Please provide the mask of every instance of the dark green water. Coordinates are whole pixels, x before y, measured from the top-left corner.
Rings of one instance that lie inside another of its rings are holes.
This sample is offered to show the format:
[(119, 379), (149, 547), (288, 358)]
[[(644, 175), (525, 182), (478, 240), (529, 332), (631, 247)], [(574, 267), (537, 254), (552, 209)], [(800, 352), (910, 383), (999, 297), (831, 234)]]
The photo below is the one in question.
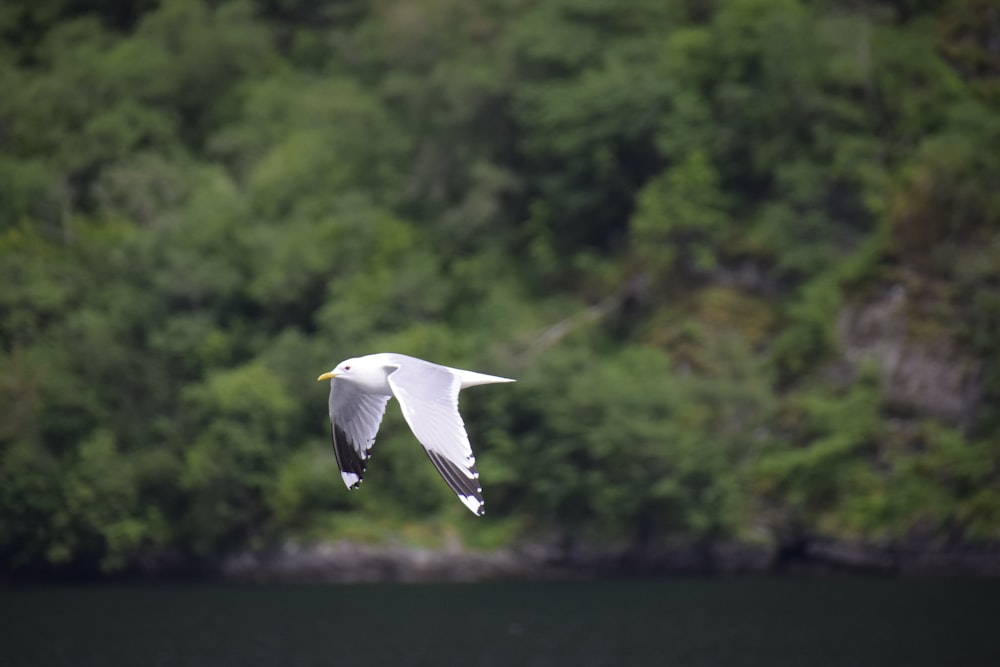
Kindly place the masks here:
[(0, 591), (0, 664), (10, 667), (45, 665), (436, 665), (498, 666), (591, 665), (831, 665), (924, 665), (943, 666), (1000, 665), (1000, 581), (927, 581), (845, 578), (841, 579), (694, 579), (568, 583), (512, 583), (453, 585), (88, 585)]

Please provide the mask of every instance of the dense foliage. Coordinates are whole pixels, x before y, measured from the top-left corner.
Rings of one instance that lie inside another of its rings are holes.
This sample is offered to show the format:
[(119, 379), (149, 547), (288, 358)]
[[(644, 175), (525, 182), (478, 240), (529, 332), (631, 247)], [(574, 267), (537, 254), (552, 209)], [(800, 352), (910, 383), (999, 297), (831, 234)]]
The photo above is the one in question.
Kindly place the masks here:
[[(267, 0), (51, 0), (0, 4), (0, 567), (9, 571), (71, 567), (122, 569), (273, 544), (289, 536), (383, 538), (388, 532), (458, 531), (473, 545), (542, 535), (643, 545), (673, 540), (745, 540), (772, 545), (810, 535), (955, 544), (1000, 540), (1000, 20), (986, 1), (846, 3), (799, 0), (663, 1)], [(519, 384), (465, 392), (462, 406), (480, 462), (489, 515), (476, 521), (448, 492), (391, 406), (364, 489), (350, 495), (341, 483), (327, 438), (326, 391), (314, 378), (348, 356), (389, 350), (521, 379)]]

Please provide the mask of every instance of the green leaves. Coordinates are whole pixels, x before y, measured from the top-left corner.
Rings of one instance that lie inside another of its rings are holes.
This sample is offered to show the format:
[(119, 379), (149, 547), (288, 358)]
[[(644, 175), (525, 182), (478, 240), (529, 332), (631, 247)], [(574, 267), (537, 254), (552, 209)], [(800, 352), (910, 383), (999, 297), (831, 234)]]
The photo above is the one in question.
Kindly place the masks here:
[(647, 348), (630, 347), (599, 360), (587, 358), (580, 349), (552, 353), (524, 377), (509, 409), (518, 416), (506, 428), (510, 432), (493, 454), (506, 465), (499, 477), (512, 488), (500, 492), (544, 509), (545, 517), (563, 522), (565, 528), (646, 539), (654, 535), (708, 536), (738, 533), (743, 520), (746, 463), (758, 446), (755, 431), (771, 410), (767, 388), (750, 378), (740, 384), (676, 374), (663, 354)]
[(664, 272), (687, 269), (689, 273), (710, 271), (716, 264), (715, 253), (728, 222), (724, 210), (724, 197), (719, 189), (718, 177), (704, 153), (696, 151), (686, 157), (680, 164), (648, 182), (637, 197), (637, 209), (632, 218), (630, 234), (635, 253), (651, 268)]
[[(734, 0), (724, 3), (586, 0), (478, 4), (448, 0), (334, 4), (141, 0), (118, 9), (61, 2), (0, 9), (0, 294), (0, 567), (127, 569), (166, 553), (201, 557), (298, 536), (379, 535), (403, 522), (452, 522), (481, 544), (481, 525), (468, 522), (391, 406), (363, 492), (346, 493), (327, 443), (326, 390), (313, 379), (341, 358), (387, 349), (518, 377), (518, 385), (463, 394), (463, 414), (477, 452), (491, 518), (503, 515), (506, 537), (526, 530), (636, 545), (671, 539), (778, 538), (801, 529), (845, 536), (901, 536), (924, 525), (974, 541), (996, 537), (1000, 285), (1000, 135), (980, 3), (923, 4), (890, 21), (889, 9), (838, 8), (795, 0)], [(949, 374), (959, 388), (948, 411), (890, 398), (939, 380), (927, 368)], [(900, 299), (891, 311), (879, 307), (887, 293)]]

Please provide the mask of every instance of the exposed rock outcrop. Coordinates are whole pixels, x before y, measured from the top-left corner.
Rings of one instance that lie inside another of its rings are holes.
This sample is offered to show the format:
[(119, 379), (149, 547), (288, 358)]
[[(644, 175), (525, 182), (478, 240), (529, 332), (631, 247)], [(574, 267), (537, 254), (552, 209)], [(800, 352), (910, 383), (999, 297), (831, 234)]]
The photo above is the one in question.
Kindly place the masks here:
[(908, 314), (908, 291), (902, 284), (887, 288), (868, 302), (843, 308), (837, 320), (837, 336), (843, 355), (854, 368), (874, 362), (878, 368), (886, 400), (892, 405), (964, 425), (971, 423), (982, 394), (980, 372), (975, 362), (962, 356), (956, 344), (945, 336), (916, 337), (911, 330)]

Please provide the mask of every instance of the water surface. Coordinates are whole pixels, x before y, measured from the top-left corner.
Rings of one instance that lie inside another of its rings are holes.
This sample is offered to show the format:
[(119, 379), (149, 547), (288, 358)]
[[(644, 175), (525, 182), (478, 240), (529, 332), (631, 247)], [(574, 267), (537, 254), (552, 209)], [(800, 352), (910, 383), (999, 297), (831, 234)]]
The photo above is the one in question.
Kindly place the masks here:
[(342, 665), (529, 666), (669, 665), (686, 666), (733, 665), (934, 665), (1000, 665), (1000, 581), (924, 581), (864, 578), (794, 579), (745, 578), (431, 585), (313, 585), (133, 584), (60, 586), (0, 591), (0, 664), (11, 667), (45, 665), (230, 665), (253, 666)]

